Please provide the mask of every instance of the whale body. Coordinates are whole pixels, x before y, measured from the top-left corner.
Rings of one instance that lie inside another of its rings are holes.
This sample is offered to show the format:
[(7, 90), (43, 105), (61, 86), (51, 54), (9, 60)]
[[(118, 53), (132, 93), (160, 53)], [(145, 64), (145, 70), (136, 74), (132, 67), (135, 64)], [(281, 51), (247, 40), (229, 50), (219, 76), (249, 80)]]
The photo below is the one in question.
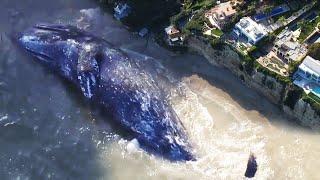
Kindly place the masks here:
[(167, 95), (157, 82), (157, 78), (152, 76), (151, 72), (157, 70), (153, 69), (147, 69), (142, 62), (135, 58), (131, 58), (126, 53), (110, 44), (106, 40), (98, 38), (88, 33), (69, 25), (38, 24), (17, 35), (18, 44), (48, 68), (53, 70), (76, 86), (87, 99), (98, 103), (112, 115), (114, 120), (120, 125), (131, 132), (134, 138), (138, 140), (140, 147), (153, 154), (158, 155), (173, 161), (180, 161), (193, 160), (194, 158), (187, 140), (185, 129), (168, 101)]

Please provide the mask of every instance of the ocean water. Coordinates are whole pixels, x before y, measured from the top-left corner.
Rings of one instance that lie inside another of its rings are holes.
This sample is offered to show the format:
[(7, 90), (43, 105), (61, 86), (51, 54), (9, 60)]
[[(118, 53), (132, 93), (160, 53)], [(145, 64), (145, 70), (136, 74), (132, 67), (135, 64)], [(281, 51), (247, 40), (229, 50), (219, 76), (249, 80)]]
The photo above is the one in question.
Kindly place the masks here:
[[(152, 41), (141, 38), (136, 34), (127, 31), (125, 27), (113, 19), (112, 15), (102, 12), (94, 2), (87, 0), (59, 0), (55, 1), (35, 0), (0, 0), (0, 168), (0, 179), (152, 179), (243, 179), (250, 153), (256, 154), (258, 170), (254, 179), (319, 179), (320, 135), (316, 132), (301, 127), (288, 118), (274, 105), (252, 90), (244, 86), (239, 80), (224, 69), (211, 66), (203, 57), (192, 54), (176, 55), (162, 48)], [(174, 163), (149, 154), (139, 148), (137, 142), (133, 140), (115, 124), (111, 118), (100, 112), (97, 107), (87, 103), (76, 89), (50, 71), (38, 64), (10, 41), (10, 33), (20, 31), (38, 22), (62, 23), (75, 25), (105, 39), (138, 57), (149, 56), (158, 59), (166, 70), (163, 75), (174, 83), (174, 87), (168, 87), (168, 96), (174, 108), (187, 130), (189, 139), (197, 157), (197, 161)]]

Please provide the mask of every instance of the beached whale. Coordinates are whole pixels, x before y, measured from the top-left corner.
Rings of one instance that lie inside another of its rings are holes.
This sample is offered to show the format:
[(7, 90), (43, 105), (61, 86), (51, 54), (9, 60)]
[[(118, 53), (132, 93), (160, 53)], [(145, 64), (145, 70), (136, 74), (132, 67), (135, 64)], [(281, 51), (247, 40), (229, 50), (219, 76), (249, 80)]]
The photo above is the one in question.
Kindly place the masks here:
[(166, 93), (157, 83), (158, 79), (150, 74), (156, 69), (148, 69), (139, 59), (131, 58), (124, 52), (114, 47), (104, 40), (96, 37), (73, 26), (66, 25), (38, 24), (17, 35), (16, 39), (21, 46), (49, 68), (53, 70), (74, 84), (83, 94), (87, 98), (102, 105), (122, 127), (129, 130), (138, 141), (140, 146), (147, 151), (174, 161), (182, 161), (194, 159), (187, 141), (186, 133), (184, 128), (171, 106), (168, 102)]

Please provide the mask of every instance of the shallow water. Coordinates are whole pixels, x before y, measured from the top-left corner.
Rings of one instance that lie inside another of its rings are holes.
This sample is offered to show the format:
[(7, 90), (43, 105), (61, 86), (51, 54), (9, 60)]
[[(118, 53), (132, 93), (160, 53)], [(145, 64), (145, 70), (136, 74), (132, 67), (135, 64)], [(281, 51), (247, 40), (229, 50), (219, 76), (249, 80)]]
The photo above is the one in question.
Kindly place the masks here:
[[(196, 179), (242, 179), (250, 153), (255, 153), (259, 167), (255, 179), (319, 179), (320, 175), (318, 171), (320, 152), (319, 134), (300, 127), (284, 116), (280, 110), (258, 94), (241, 84), (239, 80), (223, 69), (211, 66), (200, 56), (189, 54), (176, 56), (160, 47), (152, 41), (148, 42), (129, 32), (109, 15), (100, 12), (96, 4), (88, 0), (59, 0), (55, 1), (33, 0), (0, 0), (0, 27), (1, 33), (0, 56), (0, 179)], [(127, 51), (133, 51), (159, 59), (168, 71), (176, 74), (164, 74), (174, 82), (177, 87), (169, 87), (168, 94), (175, 109), (186, 129), (198, 160), (194, 162), (180, 163), (172, 163), (157, 157), (152, 156), (139, 149), (135, 143), (123, 137), (123, 132), (117, 128), (110, 118), (104, 115), (84, 101), (76, 90), (51, 72), (35, 62), (33, 58), (22, 52), (9, 40), (8, 35), (12, 32), (20, 31), (38, 22), (69, 23), (85, 29), (105, 39)]]

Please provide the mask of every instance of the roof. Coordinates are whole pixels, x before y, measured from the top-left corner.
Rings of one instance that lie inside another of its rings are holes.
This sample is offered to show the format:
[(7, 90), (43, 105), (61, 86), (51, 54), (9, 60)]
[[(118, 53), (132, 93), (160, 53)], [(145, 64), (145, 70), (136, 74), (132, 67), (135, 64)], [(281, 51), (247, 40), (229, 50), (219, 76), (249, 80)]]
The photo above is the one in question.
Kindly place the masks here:
[(267, 35), (267, 31), (262, 26), (258, 24), (249, 17), (243, 17), (236, 25), (236, 27), (243, 32), (246, 36), (255, 41), (257, 41), (261, 39), (262, 38)]
[(168, 35), (177, 34), (175, 33), (179, 33), (181, 32), (177, 29), (172, 25), (170, 26), (166, 28), (165, 27), (165, 31)]
[(215, 15), (216, 18), (219, 19), (225, 19), (223, 18), (228, 17), (234, 15), (237, 11), (234, 9), (233, 8), (230, 1), (228, 2), (222, 3), (217, 5), (211, 9), (206, 13), (206, 16), (210, 16)]
[(283, 45), (287, 50), (292, 50), (296, 49), (299, 45), (299, 43), (298, 42), (286, 41), (288, 42), (284, 42)]
[(320, 61), (313, 58), (309, 56), (307, 56), (300, 65), (299, 68), (310, 73), (315, 74), (315, 75), (320, 76)]
[(289, 29), (286, 29), (282, 31), (277, 37), (277, 39), (283, 41), (287, 41), (291, 39), (293, 35), (293, 31)]

